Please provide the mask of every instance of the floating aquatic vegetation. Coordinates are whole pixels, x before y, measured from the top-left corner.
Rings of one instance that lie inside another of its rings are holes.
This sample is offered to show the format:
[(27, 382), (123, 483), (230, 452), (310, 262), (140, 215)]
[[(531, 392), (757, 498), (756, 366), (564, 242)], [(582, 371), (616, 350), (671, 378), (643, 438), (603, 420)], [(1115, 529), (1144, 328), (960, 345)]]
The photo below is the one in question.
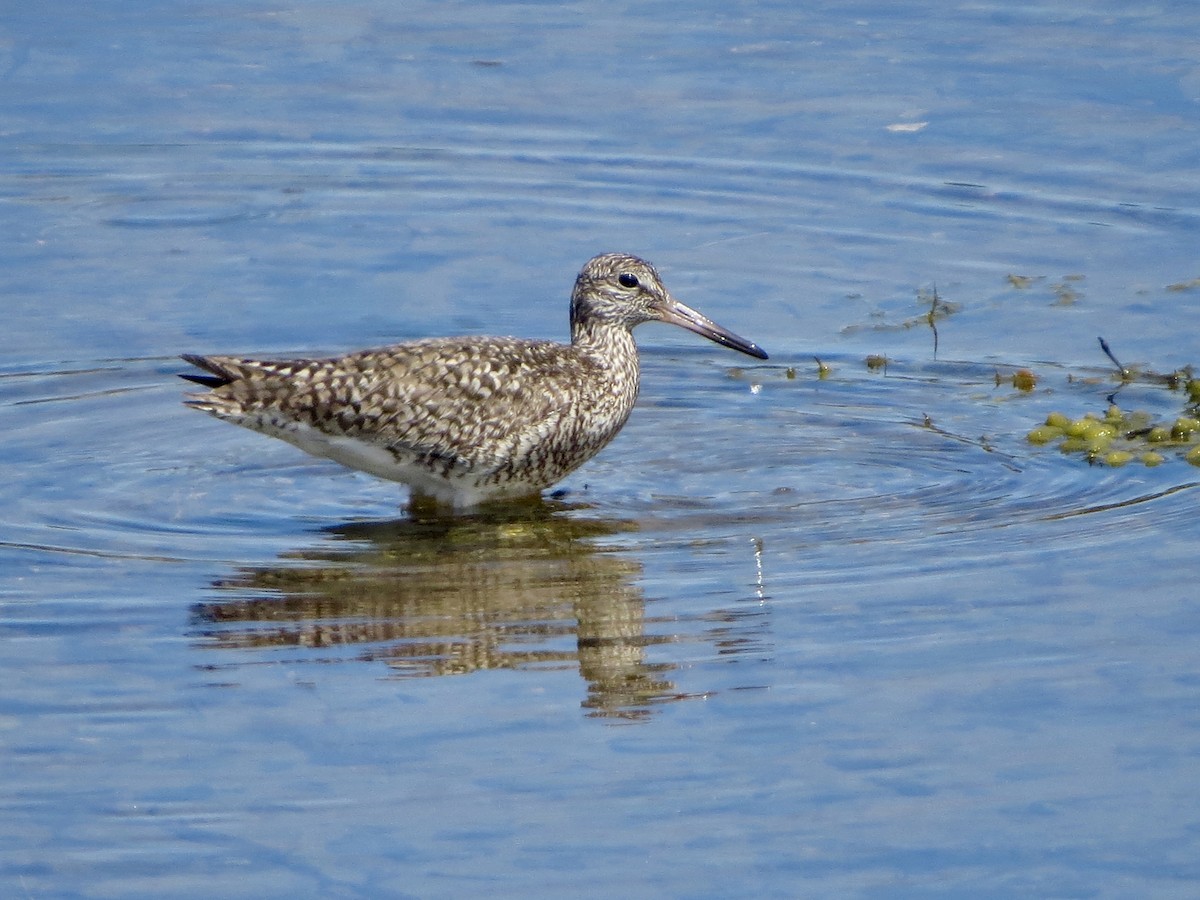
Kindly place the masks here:
[[(1046, 285), (1053, 297), (1052, 305), (1059, 306), (1069, 306), (1073, 305), (1083, 298), (1084, 294), (1081, 286), (1086, 277), (1081, 274), (1067, 274), (1062, 276), (1056, 281), (1051, 282)], [(1026, 291), (1048, 280), (1046, 275), (1024, 275), (1010, 272), (1005, 278), (1008, 286), (1016, 290)]]
[(1124, 411), (1110, 398), (1110, 404), (1103, 415), (1091, 412), (1074, 419), (1060, 412), (1050, 412), (1043, 424), (1032, 429), (1027, 436), (1028, 442), (1039, 445), (1056, 443), (1063, 453), (1084, 455), (1091, 462), (1118, 467), (1136, 460), (1147, 466), (1156, 466), (1165, 462), (1168, 454), (1180, 456), (1190, 464), (1200, 466), (1200, 379), (1195, 378), (1190, 366), (1165, 374), (1133, 369), (1120, 363), (1105, 340), (1100, 338), (1101, 349), (1116, 366), (1121, 385), (1138, 382), (1162, 385), (1169, 390), (1184, 392), (1186, 399), (1180, 414), (1174, 418), (1156, 419), (1149, 411)]
[(1014, 388), (1024, 392), (1030, 392), (1037, 386), (1037, 375), (1028, 369), (1022, 368), (1013, 373), (1011, 377), (1011, 382)]
[(842, 329), (842, 335), (849, 335), (865, 330), (876, 332), (903, 331), (918, 327), (928, 327), (933, 331), (936, 351), (937, 335), (937, 323), (962, 310), (961, 304), (947, 301), (939, 295), (938, 290), (934, 287), (929, 290), (918, 290), (916, 296), (916, 304), (923, 308), (923, 312), (896, 322), (879, 321), (869, 325), (849, 325)]

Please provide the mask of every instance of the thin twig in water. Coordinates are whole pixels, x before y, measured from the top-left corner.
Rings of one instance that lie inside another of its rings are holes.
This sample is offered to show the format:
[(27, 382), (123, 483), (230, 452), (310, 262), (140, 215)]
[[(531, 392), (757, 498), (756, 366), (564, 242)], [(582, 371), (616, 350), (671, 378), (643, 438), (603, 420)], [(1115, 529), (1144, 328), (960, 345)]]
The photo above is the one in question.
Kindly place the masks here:
[(1123, 366), (1113, 353), (1105, 339), (1099, 336), (1098, 340), (1103, 351), (1106, 355), (1114, 364), (1117, 368), (1120, 376), (1124, 379), (1128, 379), (1131, 375), (1130, 370)]
[(930, 310), (927, 316), (929, 325), (933, 333), (933, 358), (937, 358), (939, 337), (936, 322), (936, 316), (940, 299), (937, 292), (936, 283), (933, 286), (933, 293)]
[(997, 456), (1002, 460), (1001, 465), (1013, 472), (1019, 472), (1023, 470), (1017, 465), (1017, 458), (1010, 454), (997, 450), (986, 437), (975, 439), (947, 430), (935, 424), (929, 414), (924, 414), (921, 422), (911, 422), (913, 424), (926, 429), (947, 439), (977, 448)]

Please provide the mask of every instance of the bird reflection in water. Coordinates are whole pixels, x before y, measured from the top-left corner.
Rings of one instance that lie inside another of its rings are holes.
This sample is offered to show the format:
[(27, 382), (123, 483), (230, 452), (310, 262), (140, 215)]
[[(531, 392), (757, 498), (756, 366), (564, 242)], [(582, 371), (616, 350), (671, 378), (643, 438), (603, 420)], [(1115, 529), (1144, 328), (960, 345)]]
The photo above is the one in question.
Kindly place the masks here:
[(314, 549), (295, 552), (278, 566), (247, 568), (214, 586), (234, 597), (193, 607), (195, 634), (202, 646), (226, 649), (301, 647), (312, 662), (351, 659), (386, 662), (399, 677), (463, 674), (486, 670), (578, 667), (588, 687), (583, 704), (589, 715), (637, 719), (649, 715), (655, 705), (682, 697), (666, 677), (670, 664), (646, 662), (646, 646), (673, 641), (672, 636), (646, 634), (645, 599), (636, 583), (642, 567), (626, 553), (606, 550), (593, 540), (633, 529), (633, 524), (569, 515), (561, 504), (538, 500), (515, 514), (412, 518), (388, 522), (347, 524), (327, 530), (328, 539)]

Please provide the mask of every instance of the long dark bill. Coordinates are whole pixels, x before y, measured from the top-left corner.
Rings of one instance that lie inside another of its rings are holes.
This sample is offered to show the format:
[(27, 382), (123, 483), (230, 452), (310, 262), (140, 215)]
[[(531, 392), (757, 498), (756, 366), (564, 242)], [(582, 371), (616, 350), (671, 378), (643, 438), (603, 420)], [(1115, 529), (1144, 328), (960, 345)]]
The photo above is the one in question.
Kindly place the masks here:
[(660, 308), (661, 320), (684, 328), (709, 339), (721, 345), (760, 359), (768, 359), (768, 354), (755, 344), (720, 326), (700, 313), (670, 297), (667, 302)]

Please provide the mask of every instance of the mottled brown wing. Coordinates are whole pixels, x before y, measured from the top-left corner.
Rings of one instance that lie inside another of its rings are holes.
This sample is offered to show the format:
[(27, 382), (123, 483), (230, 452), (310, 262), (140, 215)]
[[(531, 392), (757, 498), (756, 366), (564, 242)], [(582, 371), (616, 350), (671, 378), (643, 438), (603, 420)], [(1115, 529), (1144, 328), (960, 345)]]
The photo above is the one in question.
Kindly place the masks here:
[(184, 357), (212, 375), (192, 378), (215, 389), (208, 393), (190, 396), (186, 403), (242, 425), (267, 420), (281, 424), (296, 422), (332, 435), (351, 437), (414, 455), (448, 467), (485, 471), (506, 464), (517, 449), (555, 430), (573, 412), (570, 385), (578, 380), (582, 364), (558, 344), (512, 340), (443, 339), (417, 342), (335, 358), (276, 361), (213, 357)]

